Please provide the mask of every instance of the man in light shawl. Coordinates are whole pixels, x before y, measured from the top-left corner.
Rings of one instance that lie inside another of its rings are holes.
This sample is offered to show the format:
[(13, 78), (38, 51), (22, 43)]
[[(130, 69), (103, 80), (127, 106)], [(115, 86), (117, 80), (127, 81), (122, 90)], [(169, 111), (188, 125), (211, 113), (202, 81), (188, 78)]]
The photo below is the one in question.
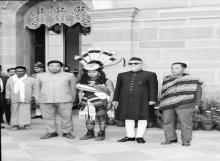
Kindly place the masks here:
[(16, 74), (8, 79), (6, 86), (6, 102), (11, 105), (11, 119), (10, 123), (11, 125), (11, 129), (17, 130), (18, 128), (30, 129), (31, 119), (31, 114), (30, 107), (31, 103), (34, 99), (36, 94), (36, 86), (33, 78), (27, 76), (26, 72), (26, 68), (22, 66), (18, 66), (14, 69)]

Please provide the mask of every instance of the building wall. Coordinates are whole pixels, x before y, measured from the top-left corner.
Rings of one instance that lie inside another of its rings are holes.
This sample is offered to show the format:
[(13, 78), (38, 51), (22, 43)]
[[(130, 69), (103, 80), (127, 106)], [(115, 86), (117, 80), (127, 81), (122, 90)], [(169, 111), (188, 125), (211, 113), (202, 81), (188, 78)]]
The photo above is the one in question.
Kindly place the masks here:
[[(199, 77), (204, 81), (204, 91), (220, 92), (220, 0), (137, 0), (113, 0), (108, 2), (111, 6), (101, 10), (91, 10), (90, 14), (93, 20), (91, 35), (81, 36), (81, 47), (82, 51), (93, 46), (115, 51), (119, 57), (124, 56), (128, 61), (131, 56), (136, 56), (141, 57), (144, 61), (144, 69), (156, 72), (158, 76), (159, 83), (161, 83), (163, 76), (170, 73), (170, 66), (172, 62), (181, 61), (187, 63), (189, 67), (187, 72)], [(8, 2), (0, 17), (0, 63), (5, 65), (6, 67), (17, 64), (30, 65), (30, 59), (28, 54), (30, 41), (27, 33), (21, 28), (22, 16), (25, 12), (15, 13), (27, 2), (21, 1)], [(115, 84), (117, 73), (128, 70), (128, 67), (123, 68), (122, 63), (115, 66), (109, 67), (105, 69), (108, 76)]]
[[(15, 54), (16, 48), (16, 24), (15, 26), (16, 21), (15, 17), (15, 13), (14, 13), (10, 11), (3, 11), (5, 12), (1, 12), (3, 16), (2, 17), (1, 33), (0, 42), (1, 42), (0, 49), (0, 63), (4, 65), (10, 65), (14, 64), (16, 61), (16, 52)], [(5, 66), (7, 67), (9, 66)]]
[[(0, 38), (1, 43), (0, 48), (0, 62), (3, 66), (5, 71), (8, 67), (13, 67), (17, 65), (23, 65), (27, 67), (29, 72), (31, 63), (30, 46), (30, 36), (29, 31), (24, 28), (24, 10), (27, 10), (29, 6), (25, 6), (25, 4), (29, 2), (27, 1), (5, 1), (0, 3), (0, 9), (2, 14), (2, 20), (1, 18), (2, 26), (2, 35)], [(37, 3), (32, 1), (32, 2), (28, 4), (35, 3)]]
[(175, 8), (146, 9), (141, 10), (137, 16), (135, 22), (135, 27), (134, 40), (137, 44), (134, 49), (134, 55), (140, 55), (138, 56), (149, 55), (143, 58), (145, 61), (145, 68), (152, 70), (157, 72), (161, 81), (163, 76), (169, 73), (170, 64), (173, 62), (180, 61), (187, 63), (189, 67), (188, 72), (200, 78), (204, 81), (204, 92), (220, 91), (220, 51), (220, 39), (219, 35), (220, 19), (220, 1), (209, 1), (189, 0), (185, 9), (184, 5), (179, 8), (173, 7)]
[[(31, 65), (33, 67), (34, 59), (31, 53), (32, 53), (32, 49), (31, 36), (30, 31), (25, 28), (24, 27), (24, 16), (25, 14), (29, 9), (40, 1), (32, 1), (27, 0), (23, 1), (0, 1), (0, 56), (0, 64), (2, 64), (5, 70), (10, 67), (13, 67), (17, 65), (23, 65), (27, 67), (29, 73), (31, 69)], [(91, 0), (83, 0), (84, 3), (90, 8), (92, 8), (92, 4)]]
[[(116, 11), (121, 11), (121, 15), (123, 15), (122, 7), (137, 7), (140, 9), (135, 17), (131, 21), (127, 19), (127, 23), (130, 23), (131, 29), (124, 22), (119, 22), (108, 15), (104, 16), (106, 11), (103, 11), (102, 18), (98, 18), (95, 22), (93, 44), (96, 46), (101, 46), (116, 51), (121, 56), (125, 56), (127, 59), (131, 56), (136, 56), (141, 57), (144, 61), (144, 69), (156, 72), (160, 83), (161, 84), (163, 76), (170, 74), (170, 67), (173, 62), (181, 61), (188, 64), (187, 72), (200, 78), (204, 83), (204, 93), (210, 95), (210, 92), (218, 94), (220, 96), (220, 18), (220, 0), (183, 0), (179, 1), (173, 0), (141, 0), (137, 1), (133, 0), (122, 0), (120, 1), (114, 1), (114, 7), (116, 8), (111, 10), (115, 16)], [(115, 82), (116, 74), (122, 68), (118, 67), (111, 67), (108, 71)], [(105, 16), (107, 22), (102, 23)], [(132, 35), (128, 34), (132, 31)], [(123, 16), (120, 17), (123, 21)], [(114, 73), (109, 71), (116, 71)], [(102, 20), (101, 23), (98, 21)]]

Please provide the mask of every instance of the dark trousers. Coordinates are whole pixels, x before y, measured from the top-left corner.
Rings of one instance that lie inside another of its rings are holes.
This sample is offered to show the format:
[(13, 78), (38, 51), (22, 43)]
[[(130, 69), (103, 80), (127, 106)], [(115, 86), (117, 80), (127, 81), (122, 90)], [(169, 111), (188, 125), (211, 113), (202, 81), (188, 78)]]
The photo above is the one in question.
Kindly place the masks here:
[(1, 122), (4, 122), (3, 117), (4, 113), (6, 117), (6, 121), (9, 125), (10, 123), (10, 119), (11, 115), (10, 108), (10, 104), (6, 104), (6, 99), (5, 101), (4, 96), (5, 95), (1, 94), (1, 104), (0, 102), (1, 106), (0, 104), (1, 113), (1, 117), (0, 115), (1, 119)]
[[(107, 116), (105, 115), (98, 115), (100, 116), (96, 116), (99, 126), (99, 130), (101, 131), (105, 131), (107, 119)], [(93, 131), (95, 126), (95, 121), (93, 120), (87, 119), (86, 122), (86, 126), (88, 131)]]
[(3, 117), (3, 96), (1, 92), (0, 93), (0, 117), (2, 123)]
[(10, 106), (12, 105), (8, 104), (5, 103), (4, 106), (5, 107), (4, 110), (5, 115), (6, 119), (6, 121), (9, 125), (10, 124), (11, 112)]
[(181, 138), (182, 142), (190, 142), (192, 139), (192, 130), (193, 126), (192, 119), (193, 110), (192, 107), (189, 107), (185, 108), (180, 108), (168, 109), (163, 111), (163, 120), (164, 126), (163, 124), (164, 132), (166, 140), (170, 141), (173, 140), (177, 140), (177, 135), (175, 130), (177, 117), (179, 118), (180, 124), (181, 134)]
[(149, 105), (149, 118), (147, 126), (149, 128), (153, 127), (155, 125), (157, 117), (156, 116), (154, 110), (154, 105)]

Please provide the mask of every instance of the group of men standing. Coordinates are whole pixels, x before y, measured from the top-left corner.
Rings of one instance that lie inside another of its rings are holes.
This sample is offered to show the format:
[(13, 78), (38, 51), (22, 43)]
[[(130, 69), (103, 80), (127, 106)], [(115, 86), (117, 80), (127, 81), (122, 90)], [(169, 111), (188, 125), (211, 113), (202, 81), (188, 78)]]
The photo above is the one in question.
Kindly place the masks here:
[[(119, 140), (119, 142), (136, 141), (139, 143), (145, 143), (144, 137), (143, 137), (150, 117), (149, 110), (149, 106), (158, 106), (163, 116), (164, 125), (165, 141), (161, 143), (165, 145), (177, 142), (177, 137), (175, 129), (176, 114), (180, 120), (182, 146), (189, 146), (192, 139), (192, 114), (194, 109), (198, 110), (201, 98), (201, 82), (196, 78), (185, 73), (187, 66), (185, 63), (178, 62), (171, 64), (171, 75), (165, 77), (163, 81), (161, 96), (158, 102), (158, 83), (156, 73), (142, 70), (143, 60), (133, 56), (128, 63), (130, 71), (118, 74), (116, 86), (114, 93), (114, 97), (112, 101), (112, 107), (116, 109), (116, 119), (125, 120), (126, 137)], [(1, 89), (5, 86), (0, 82), (0, 89), (2, 94), (6, 90), (5, 96), (7, 104), (11, 104), (11, 122), (12, 128), (20, 128), (17, 126), (22, 126), (27, 129), (30, 128), (30, 107), (32, 102), (35, 102), (40, 107), (47, 132), (41, 139), (45, 139), (58, 136), (56, 126), (56, 113), (59, 112), (61, 119), (61, 128), (63, 133), (63, 137), (73, 139), (72, 110), (72, 106), (77, 94), (76, 87), (76, 79), (73, 74), (62, 71), (63, 63), (56, 60), (54, 60), (47, 63), (48, 71), (37, 75), (33, 78), (27, 76), (25, 67), (19, 66), (15, 68), (15, 75), (8, 79), (6, 86), (6, 89)], [(137, 131), (135, 135), (135, 121), (137, 121)]]
[[(40, 107), (43, 117), (46, 129), (48, 133), (40, 138), (43, 139), (49, 138), (57, 135), (56, 130), (56, 111), (58, 111), (61, 117), (61, 124), (62, 128), (63, 136), (69, 138), (73, 138), (75, 137), (71, 134), (73, 130), (72, 121), (72, 106), (76, 96), (76, 80), (73, 74), (65, 72), (62, 72), (63, 64), (59, 61), (54, 60), (47, 63), (48, 68), (48, 72), (39, 72), (31, 77), (27, 76), (26, 72), (26, 68), (22, 66), (15, 67), (15, 75), (8, 79), (6, 85), (2, 85), (2, 90), (5, 86), (5, 96), (6, 104), (10, 104), (11, 113), (10, 124), (12, 129), (30, 129), (31, 119), (31, 105), (35, 104)], [(3, 92), (1, 96), (3, 97)], [(37, 67), (39, 68), (39, 64)]]
[[(177, 135), (175, 130), (177, 117), (178, 117), (180, 124), (182, 146), (189, 146), (192, 139), (192, 129), (193, 125), (192, 120), (193, 111), (198, 109), (201, 100), (202, 90), (201, 86), (202, 82), (198, 78), (190, 76), (189, 74), (185, 73), (187, 66), (185, 63), (179, 62), (173, 63), (171, 66), (171, 75), (165, 76), (163, 80), (162, 87), (161, 95), (159, 101), (157, 99), (158, 84), (156, 75), (154, 72), (144, 71), (142, 69), (143, 61), (139, 58), (131, 58), (129, 62), (130, 67), (131, 71), (119, 74), (117, 80), (117, 81), (113, 104), (118, 107), (119, 118), (125, 120), (125, 124), (127, 135), (122, 139), (118, 142), (136, 141), (135, 140), (139, 143), (145, 143), (143, 137), (147, 124), (148, 120), (150, 119), (149, 112), (149, 105), (159, 106), (159, 110), (162, 114), (163, 121), (163, 125), (165, 137), (165, 141), (160, 144), (165, 145), (178, 142)], [(134, 128), (136, 119), (138, 121), (137, 126), (137, 133), (135, 134)]]

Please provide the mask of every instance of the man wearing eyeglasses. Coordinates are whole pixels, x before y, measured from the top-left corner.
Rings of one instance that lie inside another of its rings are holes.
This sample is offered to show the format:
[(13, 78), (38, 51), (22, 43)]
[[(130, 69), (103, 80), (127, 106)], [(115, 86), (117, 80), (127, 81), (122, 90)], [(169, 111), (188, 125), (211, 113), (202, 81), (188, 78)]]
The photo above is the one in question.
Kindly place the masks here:
[[(122, 139), (118, 140), (118, 142), (136, 141), (139, 143), (146, 143), (143, 137), (147, 126), (147, 120), (149, 120), (149, 105), (154, 105), (157, 100), (158, 88), (158, 84), (157, 77), (156, 73), (151, 72), (142, 70), (143, 63), (142, 59), (136, 57), (132, 57), (129, 61), (128, 66), (129, 64), (130, 71), (118, 74), (116, 86), (115, 93), (113, 101), (113, 106), (117, 108), (117, 119), (125, 120), (125, 125), (127, 136)], [(135, 134), (135, 120), (138, 120), (138, 125), (136, 135)]]

